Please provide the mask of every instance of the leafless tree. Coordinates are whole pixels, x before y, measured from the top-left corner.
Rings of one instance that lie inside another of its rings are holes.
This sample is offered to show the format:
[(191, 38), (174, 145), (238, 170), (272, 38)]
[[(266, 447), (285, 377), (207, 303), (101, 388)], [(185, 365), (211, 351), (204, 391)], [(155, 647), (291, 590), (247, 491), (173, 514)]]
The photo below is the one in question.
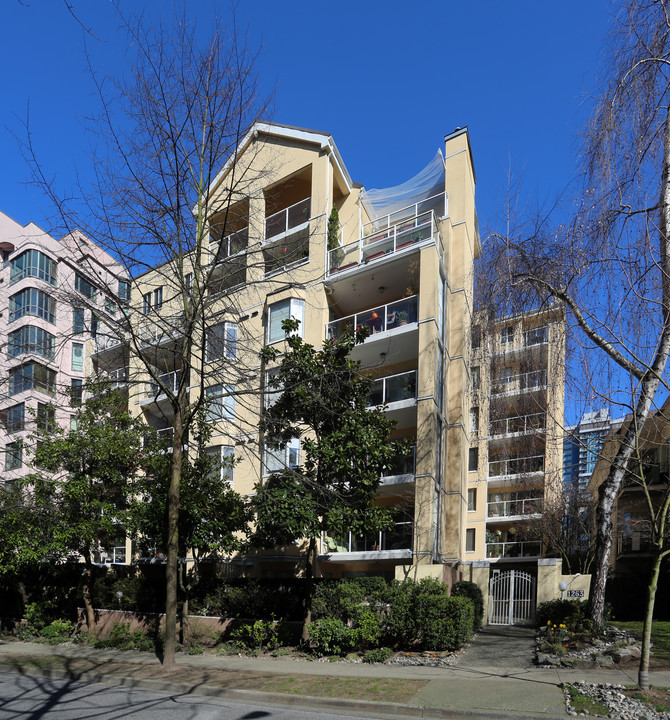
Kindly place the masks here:
[[(205, 385), (211, 383), (211, 373), (241, 401), (251, 384), (250, 366), (259, 365), (249, 338), (225, 336), (225, 323), (240, 312), (225, 296), (251, 265), (251, 244), (242, 230), (247, 224), (244, 201), (258, 177), (248, 156), (243, 165), (238, 159), (239, 145), (268, 106), (259, 101), (253, 67), (254, 58), (238, 34), (233, 20), (228, 28), (216, 25), (205, 45), (199, 41), (195, 26), (182, 16), (171, 26), (146, 26), (142, 21), (121, 17), (129, 38), (129, 76), (111, 85), (90, 68), (101, 102), (101, 114), (92, 125), (97, 148), (93, 158), (95, 186), (79, 188), (77, 204), (65, 203), (41, 165), (30, 133), (23, 144), (38, 181), (51, 197), (67, 230), (77, 228), (120, 260), (129, 281), (131, 297), (118, 299), (118, 288), (102, 287), (105, 303), (95, 289), (77, 301), (93, 314), (96, 338), (101, 348), (118, 348), (124, 359), (106, 368), (100, 360), (98, 368), (104, 378), (126, 365), (122, 380), (135, 382), (135, 401), (146, 395), (166, 398), (163, 423), (171, 441), (171, 477), (168, 492), (166, 639), (163, 665), (171, 668), (175, 663), (177, 606), (179, 489), (182, 465), (189, 432), (199, 410), (209, 402)], [(209, 190), (225, 166), (227, 180), (214, 196)], [(209, 361), (217, 362), (206, 380), (202, 367)], [(82, 247), (82, 263), (88, 249)]]
[(597, 630), (602, 628), (606, 579), (612, 546), (612, 511), (628, 465), (637, 446), (636, 435), (644, 426), (660, 391), (667, 386), (667, 363), (670, 352), (670, 240), (667, 233), (670, 220), (670, 8), (665, 0), (638, 0), (621, 7), (607, 57), (606, 85), (584, 138), (584, 178), (564, 222), (552, 225), (548, 218), (518, 233), (504, 231), (490, 238), (489, 261), (503, 293), (501, 304), (541, 305), (555, 301), (563, 303), (569, 315), (572, 345), (582, 354), (583, 363), (572, 362), (571, 373), (589, 375), (599, 393), (615, 401), (631, 397), (629, 379), (633, 378), (632, 405), (635, 420), (629, 427), (599, 493), (596, 515), (596, 549), (588, 607)]

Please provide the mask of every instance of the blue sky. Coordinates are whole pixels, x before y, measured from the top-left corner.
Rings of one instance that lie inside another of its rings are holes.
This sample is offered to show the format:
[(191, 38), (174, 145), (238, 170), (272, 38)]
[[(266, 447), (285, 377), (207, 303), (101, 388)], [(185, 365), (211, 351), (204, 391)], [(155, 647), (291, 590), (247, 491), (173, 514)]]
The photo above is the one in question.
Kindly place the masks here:
[[(567, 184), (575, 172), (580, 133), (596, 87), (613, 6), (606, 0), (543, 2), (532, 0), (454, 2), (450, 0), (398, 1), (241, 0), (236, 21), (252, 47), (261, 47), (256, 66), (264, 93), (274, 92), (274, 121), (332, 132), (353, 179), (369, 188), (395, 185), (409, 178), (430, 161), (446, 133), (466, 124), (470, 129), (477, 175), (477, 200), (481, 225), (489, 225), (504, 198), (509, 170), (521, 177), (528, 201), (546, 206)], [(125, 44), (109, 0), (68, 0), (82, 23), (91, 28), (96, 37), (87, 36), (61, 0), (3, 0), (0, 4), (0, 86), (3, 92), (0, 107), (0, 209), (23, 224), (33, 220), (48, 229), (51, 209), (38, 190), (24, 183), (30, 177), (13, 134), (24, 135), (23, 125), (29, 104), (33, 140), (46, 170), (64, 192), (74, 183), (76, 172), (86, 179), (88, 139), (82, 129), (82, 119), (96, 110), (94, 92), (86, 71), (84, 39), (96, 70), (115, 75), (123, 73)], [(189, 0), (188, 11), (205, 31), (215, 14), (225, 18), (231, 5), (213, 0)], [(124, 9), (144, 9), (148, 17), (173, 11), (173, 3), (161, 0), (120, 0)]]

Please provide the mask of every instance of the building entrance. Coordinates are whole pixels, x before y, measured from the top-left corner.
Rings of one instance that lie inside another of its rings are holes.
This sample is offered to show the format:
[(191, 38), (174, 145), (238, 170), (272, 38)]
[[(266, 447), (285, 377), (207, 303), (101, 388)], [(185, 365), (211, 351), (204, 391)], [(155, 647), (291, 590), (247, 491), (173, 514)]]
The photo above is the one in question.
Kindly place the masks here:
[(489, 614), (488, 621), (490, 625), (522, 625), (531, 624), (534, 619), (536, 599), (536, 578), (528, 571), (511, 569), (513, 570), (493, 570), (489, 581)]

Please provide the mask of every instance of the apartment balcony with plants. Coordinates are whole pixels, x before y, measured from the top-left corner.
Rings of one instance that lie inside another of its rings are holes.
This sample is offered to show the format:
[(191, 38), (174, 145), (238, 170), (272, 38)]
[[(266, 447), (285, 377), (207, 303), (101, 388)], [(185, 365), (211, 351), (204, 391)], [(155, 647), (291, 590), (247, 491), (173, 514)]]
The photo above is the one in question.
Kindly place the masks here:
[(428, 241), (435, 242), (439, 239), (438, 218), (447, 215), (447, 193), (441, 193), (418, 203), (407, 206), (362, 225), (359, 238), (340, 247), (332, 249), (328, 252), (327, 273), (329, 277), (356, 270), (370, 264), (379, 262), (407, 252)]
[(359, 361), (364, 368), (379, 364), (381, 353), (386, 364), (393, 365), (406, 362), (416, 357), (418, 345), (418, 295), (413, 295), (389, 303), (368, 307), (358, 312), (333, 320), (326, 325), (326, 337), (337, 341), (346, 331), (365, 329), (369, 332), (365, 342), (356, 346), (351, 353), (352, 359)]

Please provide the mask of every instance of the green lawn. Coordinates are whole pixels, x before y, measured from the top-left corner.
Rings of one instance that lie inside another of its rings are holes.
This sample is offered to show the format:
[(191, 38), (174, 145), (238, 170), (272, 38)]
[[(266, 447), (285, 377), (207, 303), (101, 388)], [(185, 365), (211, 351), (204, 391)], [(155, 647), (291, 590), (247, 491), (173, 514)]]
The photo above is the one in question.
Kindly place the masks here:
[[(662, 666), (670, 668), (670, 621), (654, 621), (652, 625), (652, 634), (653, 652), (651, 664), (652, 667), (658, 669)], [(616, 620), (613, 624), (617, 627), (639, 634), (641, 637), (643, 623), (640, 621), (633, 621), (625, 622)]]

